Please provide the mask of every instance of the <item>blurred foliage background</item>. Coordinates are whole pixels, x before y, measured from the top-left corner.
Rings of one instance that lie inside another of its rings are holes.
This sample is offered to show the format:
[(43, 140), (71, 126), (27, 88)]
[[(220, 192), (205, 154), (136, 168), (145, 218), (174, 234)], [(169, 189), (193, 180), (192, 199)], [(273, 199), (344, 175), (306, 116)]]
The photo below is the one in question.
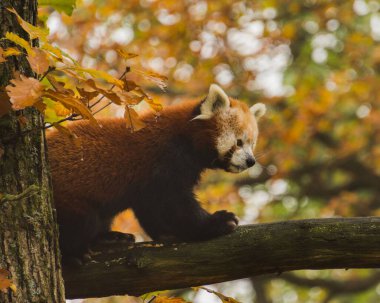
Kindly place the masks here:
[[(81, 0), (71, 18), (46, 8), (40, 9), (41, 21), (49, 27), (54, 42), (85, 66), (107, 71), (116, 76), (122, 75), (126, 65), (119, 60), (115, 49), (121, 48), (140, 56), (129, 61), (132, 69), (142, 67), (168, 76), (168, 86), (165, 92), (137, 81), (153, 96), (165, 104), (206, 94), (209, 85), (214, 82), (219, 84), (231, 95), (251, 104), (259, 101), (268, 104), (268, 115), (260, 121), (261, 133), (256, 153), (260, 164), (238, 176), (226, 174), (219, 171), (206, 173), (197, 193), (209, 210), (227, 208), (236, 212), (244, 224), (306, 218), (344, 216), (379, 216), (380, 209), (380, 0), (333, 1), (311, 0), (302, 1), (280, 0), (245, 1), (144, 0)], [(212, 287), (243, 302), (267, 303), (272, 302), (344, 302), (367, 303), (380, 301), (380, 276), (377, 270), (327, 270), (323, 271), (303, 271), (271, 277), (262, 277), (220, 284)], [(127, 212), (115, 219), (114, 228), (118, 230), (140, 233), (140, 240), (146, 239), (131, 213)], [(210, 294), (183, 289), (175, 294), (193, 302), (219, 302)], [(116, 298), (90, 301), (85, 302), (141, 302), (141, 298)], [(98, 115), (120, 115), (120, 109), (111, 106)]]

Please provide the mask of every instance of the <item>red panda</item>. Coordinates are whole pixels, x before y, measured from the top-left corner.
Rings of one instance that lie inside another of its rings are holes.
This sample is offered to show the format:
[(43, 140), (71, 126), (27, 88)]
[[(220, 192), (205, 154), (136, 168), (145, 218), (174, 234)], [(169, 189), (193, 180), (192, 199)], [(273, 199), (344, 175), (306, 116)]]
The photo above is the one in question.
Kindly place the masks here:
[(111, 222), (115, 215), (129, 207), (133, 210), (142, 227), (152, 239), (157, 240), (168, 237), (184, 241), (195, 241), (208, 239), (229, 233), (235, 229), (239, 221), (232, 212), (220, 211), (210, 214), (200, 206), (193, 193), (193, 189), (204, 170), (221, 168), (229, 172), (240, 172), (255, 164), (253, 152), (257, 139), (258, 131), (257, 121), (266, 111), (265, 105), (258, 103), (249, 108), (246, 104), (228, 97), (219, 86), (211, 84), (208, 95), (202, 100), (165, 107), (158, 117), (153, 113), (147, 113), (140, 118), (145, 122), (146, 127), (137, 132), (130, 132), (125, 125), (125, 121), (116, 118), (99, 120), (101, 127), (92, 126), (88, 121), (72, 122), (68, 127), (79, 139), (81, 144), (76, 145), (66, 136), (54, 130), (47, 136), (48, 153), (52, 176), (54, 197), (60, 231), (60, 244), (63, 256), (83, 254), (93, 240), (109, 231)]

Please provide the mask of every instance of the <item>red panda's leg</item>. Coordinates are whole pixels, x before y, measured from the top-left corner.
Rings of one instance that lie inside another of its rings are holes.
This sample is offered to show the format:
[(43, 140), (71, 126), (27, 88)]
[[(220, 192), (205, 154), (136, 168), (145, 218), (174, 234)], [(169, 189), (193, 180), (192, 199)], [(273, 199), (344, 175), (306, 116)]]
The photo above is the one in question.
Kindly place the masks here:
[(82, 257), (89, 251), (90, 245), (100, 234), (104, 233), (109, 229), (111, 218), (103, 218), (94, 210), (89, 210), (83, 213), (67, 212), (62, 209), (58, 209), (57, 212), (58, 221), (60, 232), (60, 236), (59, 236), (61, 252), (64, 259), (72, 257)]
[(154, 203), (150, 203), (148, 207), (144, 207), (144, 203), (140, 203), (134, 209), (136, 215), (140, 223), (149, 236), (156, 240), (173, 237), (185, 241), (192, 241), (205, 240), (230, 233), (237, 227), (238, 219), (233, 213), (225, 211), (219, 211), (211, 215), (199, 205), (198, 201), (191, 196), (184, 197), (176, 193), (171, 196), (167, 195), (160, 200), (156, 198)]

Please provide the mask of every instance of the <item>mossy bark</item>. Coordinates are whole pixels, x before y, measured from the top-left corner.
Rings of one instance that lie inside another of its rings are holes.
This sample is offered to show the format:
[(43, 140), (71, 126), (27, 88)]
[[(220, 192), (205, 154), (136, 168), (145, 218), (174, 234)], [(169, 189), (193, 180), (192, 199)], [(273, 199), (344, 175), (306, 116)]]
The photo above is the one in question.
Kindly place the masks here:
[(380, 267), (380, 218), (335, 218), (282, 222), (242, 226), (232, 234), (205, 242), (162, 244), (152, 242), (140, 243), (130, 246), (119, 243), (109, 244), (102, 244), (92, 248), (94, 253), (92, 261), (79, 268), (63, 268), (67, 298), (81, 298), (128, 294), (139, 295), (152, 291), (196, 286), (267, 274), (281, 274), (282, 272), (301, 269), (374, 268)]
[[(30, 108), (22, 111), (12, 112), (0, 118), (0, 255), (0, 268), (10, 271), (12, 282), (18, 287), (16, 292), (9, 290), (5, 293), (0, 292), (0, 302), (58, 302), (64, 302), (64, 290), (62, 278), (58, 245), (58, 230), (55, 218), (50, 181), (47, 164), (47, 157), (44, 134), (42, 130), (43, 120), (40, 114), (37, 110)], [(32, 24), (36, 24), (37, 12), (37, 0), (2, 0), (0, 4), (0, 38), (4, 37), (7, 31), (16, 33), (28, 40), (28, 36), (17, 23), (15, 16), (5, 8), (14, 7), (23, 18)], [(34, 76), (24, 56), (13, 56), (5, 63), (0, 63), (0, 84), (2, 92), (12, 77), (12, 71), (16, 70), (27, 76)], [(9, 46), (5, 40), (0, 40), (0, 47)], [(20, 133), (26, 130), (35, 130), (24, 135)], [(1, 102), (9, 102), (2, 97)]]

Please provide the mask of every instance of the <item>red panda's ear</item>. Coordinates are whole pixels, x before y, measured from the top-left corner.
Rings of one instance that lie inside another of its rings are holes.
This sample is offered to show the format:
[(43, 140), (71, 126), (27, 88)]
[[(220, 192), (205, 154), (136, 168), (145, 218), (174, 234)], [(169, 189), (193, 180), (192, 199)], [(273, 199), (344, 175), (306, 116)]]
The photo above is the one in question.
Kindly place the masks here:
[(221, 87), (215, 84), (211, 84), (209, 90), (209, 92), (206, 98), (202, 103), (200, 109), (200, 115), (196, 116), (193, 120), (198, 119), (205, 120), (211, 118), (215, 113), (215, 112), (224, 110), (230, 107), (230, 102), (229, 98), (226, 94)]
[(266, 106), (262, 103), (255, 103), (250, 109), (251, 113), (254, 115), (257, 120), (263, 116), (266, 112)]

